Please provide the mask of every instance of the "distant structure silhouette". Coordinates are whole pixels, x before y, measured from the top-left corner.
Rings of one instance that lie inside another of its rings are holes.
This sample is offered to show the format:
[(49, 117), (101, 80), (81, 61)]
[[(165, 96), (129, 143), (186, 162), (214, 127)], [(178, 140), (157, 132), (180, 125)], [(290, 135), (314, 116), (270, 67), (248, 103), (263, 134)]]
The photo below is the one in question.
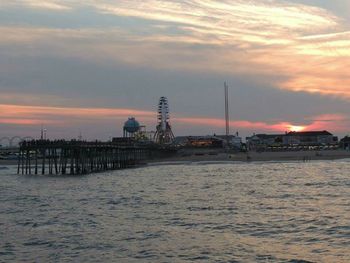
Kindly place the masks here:
[(136, 132), (137, 133), (140, 129), (140, 125), (138, 121), (133, 117), (130, 117), (125, 123), (123, 129), (123, 136), (126, 137), (134, 137)]
[(225, 100), (225, 121), (226, 135), (227, 139), (230, 134), (230, 129), (229, 112), (229, 107), (228, 90), (228, 86), (226, 82), (224, 84)]
[[(16, 136), (12, 137), (4, 137), (0, 138), (0, 145), (2, 145), (5, 141), (7, 142), (7, 146), (10, 147), (18, 146), (19, 143), (23, 141), (34, 140), (34, 138), (29, 136), (25, 137)], [(18, 143), (16, 146), (15, 142), (17, 139)]]
[(159, 143), (160, 144), (167, 144), (171, 143), (174, 139), (174, 135), (172, 131), (170, 123), (169, 108), (168, 101), (166, 97), (161, 97), (159, 101), (158, 108), (158, 113), (157, 117), (158, 121), (158, 124), (156, 128), (156, 132), (154, 138), (155, 142)]

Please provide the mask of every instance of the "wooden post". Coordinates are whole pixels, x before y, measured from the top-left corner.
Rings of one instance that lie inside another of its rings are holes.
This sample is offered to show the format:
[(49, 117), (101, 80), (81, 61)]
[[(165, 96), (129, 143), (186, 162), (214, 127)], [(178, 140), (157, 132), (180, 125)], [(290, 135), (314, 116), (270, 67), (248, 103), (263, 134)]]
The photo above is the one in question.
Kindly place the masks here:
[(58, 170), (57, 157), (57, 150), (55, 147), (53, 151), (54, 151), (54, 161), (55, 169), (55, 173), (58, 174)]
[(32, 174), (31, 169), (31, 157), (30, 150), (28, 150), (28, 158), (29, 172), (30, 176)]
[(28, 149), (26, 150), (25, 163), (25, 173), (27, 176), (28, 172)]
[(23, 149), (22, 152), (21, 157), (22, 155), (21, 159), (21, 163), (22, 169), (21, 168), (22, 172), (22, 176), (24, 173), (24, 164), (25, 160), (24, 151)]
[(39, 174), (38, 173), (38, 149), (35, 149), (35, 175)]
[(17, 174), (21, 173), (20, 172), (21, 157), (22, 152), (21, 149), (20, 149), (17, 162), (18, 164), (17, 170)]
[(46, 154), (46, 149), (45, 145), (42, 149), (43, 153), (42, 151), (43, 156), (42, 163), (42, 175), (46, 174), (45, 173), (45, 168)]
[[(42, 155), (41, 168), (41, 174), (45, 175), (46, 169), (46, 161), (48, 158), (48, 174), (66, 174), (70, 168), (70, 175), (79, 174), (85, 174), (93, 172), (128, 168), (138, 163), (145, 158), (148, 151), (142, 148), (131, 146), (122, 146), (109, 143), (101, 143), (97, 142), (93, 143), (79, 142), (73, 141), (69, 142), (61, 141), (40, 141), (23, 143), (20, 148), (17, 166), (17, 173), (28, 174), (32, 174), (33, 163), (35, 163), (34, 171), (37, 175), (40, 163), (38, 155)], [(33, 153), (33, 161), (30, 153)]]
[(70, 150), (70, 174), (73, 175), (74, 175), (74, 151), (72, 147)]

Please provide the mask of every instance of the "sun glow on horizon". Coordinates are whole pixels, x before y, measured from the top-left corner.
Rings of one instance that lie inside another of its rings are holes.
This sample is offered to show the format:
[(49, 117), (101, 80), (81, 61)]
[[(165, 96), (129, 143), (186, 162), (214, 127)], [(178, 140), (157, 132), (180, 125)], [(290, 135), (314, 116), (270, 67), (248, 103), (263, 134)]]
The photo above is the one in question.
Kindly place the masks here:
[(304, 126), (299, 126), (293, 125), (289, 125), (288, 128), (289, 131), (294, 132), (300, 132), (305, 130), (307, 128)]

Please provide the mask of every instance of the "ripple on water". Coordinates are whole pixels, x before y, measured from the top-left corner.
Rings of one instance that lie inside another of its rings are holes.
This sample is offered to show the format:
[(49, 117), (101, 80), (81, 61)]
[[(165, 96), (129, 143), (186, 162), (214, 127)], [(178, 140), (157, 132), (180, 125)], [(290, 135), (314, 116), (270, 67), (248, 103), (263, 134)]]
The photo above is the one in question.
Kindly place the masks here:
[(284, 163), (249, 163), (152, 166), (138, 169), (109, 172), (104, 174), (84, 176), (77, 178), (63, 177), (28, 177), (16, 176), (13, 167), (8, 171), (1, 171), (0, 202), (1, 217), (0, 224), (0, 262), (31, 262), (48, 260), (54, 262), (196, 262), (277, 262), (296, 263), (319, 262), (350, 262), (349, 248), (350, 244), (350, 180), (348, 176), (349, 160), (336, 162)]

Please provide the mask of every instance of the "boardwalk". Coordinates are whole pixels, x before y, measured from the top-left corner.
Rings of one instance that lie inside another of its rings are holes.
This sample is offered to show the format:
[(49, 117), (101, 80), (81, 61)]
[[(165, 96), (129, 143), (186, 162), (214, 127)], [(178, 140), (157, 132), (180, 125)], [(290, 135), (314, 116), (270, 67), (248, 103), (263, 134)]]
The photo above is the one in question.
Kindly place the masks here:
[(66, 175), (64, 174), (76, 175), (120, 169), (126, 168), (134, 166), (144, 160), (148, 157), (148, 152), (147, 148), (134, 146), (123, 146), (109, 142), (100, 142), (64, 141), (35, 140), (30, 142), (26, 141), (21, 143), (20, 147), (17, 174), (47, 174)]

